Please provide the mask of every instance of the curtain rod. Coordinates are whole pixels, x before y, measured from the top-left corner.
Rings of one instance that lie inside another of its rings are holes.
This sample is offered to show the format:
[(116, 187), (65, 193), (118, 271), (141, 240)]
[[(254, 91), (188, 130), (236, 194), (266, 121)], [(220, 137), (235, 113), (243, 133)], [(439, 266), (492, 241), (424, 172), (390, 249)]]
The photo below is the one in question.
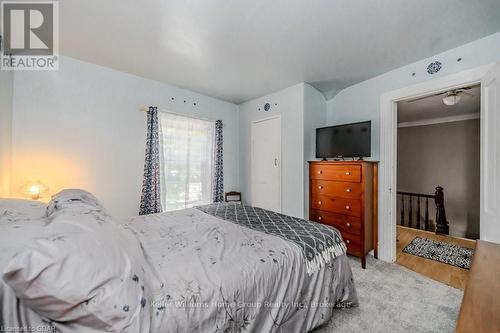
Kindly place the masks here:
[[(201, 117), (199, 117), (187, 114), (173, 112), (168, 110), (164, 110), (157, 107), (158, 111), (178, 116), (184, 117), (201, 120), (207, 121), (214, 122), (219, 119), (213, 119)], [(144, 107), (138, 110), (142, 112), (147, 112), (149, 111), (149, 107)], [(225, 126), (225, 124), (223, 121), (223, 126)]]

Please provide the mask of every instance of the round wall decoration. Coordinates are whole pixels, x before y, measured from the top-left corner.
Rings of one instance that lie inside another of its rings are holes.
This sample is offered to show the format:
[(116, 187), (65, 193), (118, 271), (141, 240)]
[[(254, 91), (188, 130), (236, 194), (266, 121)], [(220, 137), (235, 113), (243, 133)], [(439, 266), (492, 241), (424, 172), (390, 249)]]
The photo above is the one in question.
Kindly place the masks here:
[(267, 111), (271, 110), (270, 109), (270, 105), (271, 104), (267, 103), (264, 105), (264, 110)]
[(430, 63), (427, 67), (427, 73), (432, 75), (440, 71), (442, 67), (442, 63), (438, 61), (437, 61)]

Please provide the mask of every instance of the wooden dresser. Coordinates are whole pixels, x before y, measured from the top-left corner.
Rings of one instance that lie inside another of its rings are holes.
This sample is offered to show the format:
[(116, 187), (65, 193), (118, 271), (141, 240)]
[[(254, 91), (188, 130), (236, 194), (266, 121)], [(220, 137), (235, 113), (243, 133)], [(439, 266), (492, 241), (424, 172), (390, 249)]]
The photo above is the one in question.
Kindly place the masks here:
[[(349, 254), (360, 257), (362, 267), (366, 268), (366, 254), (373, 249), (376, 249), (377, 229), (377, 190), (378, 168), (377, 162), (355, 161), (310, 161), (309, 166), (309, 219), (314, 221), (333, 226), (341, 232), (348, 249)], [(375, 250), (375, 257), (378, 255)]]

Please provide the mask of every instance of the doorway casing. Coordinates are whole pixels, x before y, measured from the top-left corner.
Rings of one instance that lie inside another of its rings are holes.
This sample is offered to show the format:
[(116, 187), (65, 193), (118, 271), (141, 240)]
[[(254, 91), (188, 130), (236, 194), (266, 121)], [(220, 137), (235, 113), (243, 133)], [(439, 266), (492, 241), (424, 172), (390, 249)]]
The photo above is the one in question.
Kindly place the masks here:
[[(397, 165), (397, 102), (408, 99), (421, 97), (435, 93), (481, 83), (483, 79), (494, 66), (494, 63), (458, 73), (420, 83), (415, 85), (388, 92), (382, 95), (380, 99), (380, 156), (379, 189), (378, 258), (385, 261), (392, 262), (396, 260), (396, 219)], [(484, 117), (483, 96), (481, 96), (481, 145), (483, 145), (483, 121)], [(481, 154), (481, 165), (483, 165), (484, 154)], [(483, 178), (483, 166), (481, 166), (481, 178)], [(481, 179), (481, 187), (483, 186)]]

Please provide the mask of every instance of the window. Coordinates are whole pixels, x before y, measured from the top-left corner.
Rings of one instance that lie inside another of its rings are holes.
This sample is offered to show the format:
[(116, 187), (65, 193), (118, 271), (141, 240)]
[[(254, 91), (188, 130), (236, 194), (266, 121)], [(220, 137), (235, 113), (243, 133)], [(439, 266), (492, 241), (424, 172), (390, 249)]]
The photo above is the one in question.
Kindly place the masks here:
[(160, 124), (160, 144), (162, 148), (161, 155), (162, 207), (167, 211), (186, 208), (197, 205), (210, 203), (212, 198), (212, 187), (215, 123), (161, 112), (159, 116)]

